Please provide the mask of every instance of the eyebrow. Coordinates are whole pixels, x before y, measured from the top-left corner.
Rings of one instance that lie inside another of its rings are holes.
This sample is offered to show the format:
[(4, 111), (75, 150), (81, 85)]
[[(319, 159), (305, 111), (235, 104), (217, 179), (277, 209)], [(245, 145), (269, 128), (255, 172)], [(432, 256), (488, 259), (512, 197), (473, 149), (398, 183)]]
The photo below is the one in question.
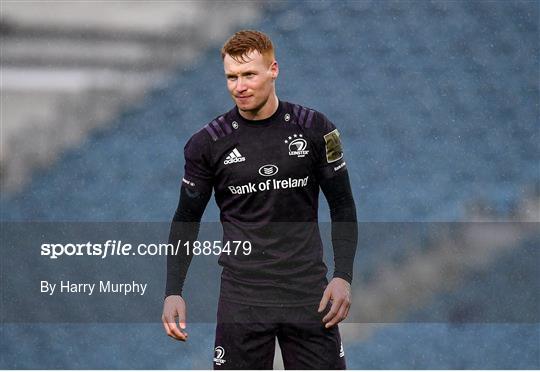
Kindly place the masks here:
[(225, 74), (227, 78), (228, 77), (234, 77), (238, 75), (244, 76), (250, 74), (256, 74), (256, 71), (246, 71), (240, 74), (236, 74), (228, 73)]

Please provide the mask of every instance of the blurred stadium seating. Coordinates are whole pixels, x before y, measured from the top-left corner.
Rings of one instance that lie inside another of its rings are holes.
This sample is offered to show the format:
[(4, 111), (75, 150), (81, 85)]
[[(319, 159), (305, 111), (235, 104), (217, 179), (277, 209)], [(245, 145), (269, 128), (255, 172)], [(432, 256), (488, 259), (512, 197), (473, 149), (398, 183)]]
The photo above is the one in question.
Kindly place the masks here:
[(239, 5), (235, 1), (222, 2), (196, 1), (168, 2), (156, 6), (152, 1), (120, 2), (50, 2), (3, 2), (0, 29), (2, 40), (2, 154), (0, 158), (0, 181), (4, 193), (15, 193), (27, 183), (34, 170), (52, 165), (61, 153), (67, 149), (79, 146), (90, 131), (108, 126), (121, 111), (136, 105), (149, 90), (166, 84), (171, 72), (176, 68), (192, 64), (196, 56), (246, 19), (256, 19), (258, 13), (255, 3)]

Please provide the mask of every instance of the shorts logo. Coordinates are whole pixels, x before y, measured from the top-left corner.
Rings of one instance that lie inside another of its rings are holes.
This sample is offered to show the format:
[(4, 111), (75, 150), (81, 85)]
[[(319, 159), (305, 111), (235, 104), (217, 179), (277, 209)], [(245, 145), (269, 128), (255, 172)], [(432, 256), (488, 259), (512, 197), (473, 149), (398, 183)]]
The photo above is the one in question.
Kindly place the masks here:
[(259, 168), (259, 174), (266, 177), (270, 177), (273, 176), (278, 173), (278, 167), (274, 165), (270, 164), (266, 165), (265, 165)]
[(339, 356), (340, 358), (343, 357), (344, 357), (344, 354), (345, 356), (343, 345), (341, 341)]
[(247, 159), (241, 155), (239, 151), (235, 148), (229, 153), (229, 154), (224, 161), (224, 164), (227, 165), (227, 164), (243, 162)]
[(305, 157), (309, 152), (309, 150), (306, 150), (307, 146), (307, 141), (304, 139), (302, 134), (294, 134), (293, 136), (289, 136), (284, 142), (284, 143), (288, 144), (289, 156)]
[(214, 363), (216, 363), (216, 365), (221, 365), (225, 363), (226, 361), (227, 360), (223, 359), (225, 352), (224, 348), (220, 346), (217, 346), (215, 349), (215, 356), (213, 359)]
[(326, 150), (326, 154), (327, 162), (330, 163), (337, 161), (343, 158), (343, 153), (341, 144), (338, 130), (334, 128), (334, 130), (325, 135), (324, 136)]

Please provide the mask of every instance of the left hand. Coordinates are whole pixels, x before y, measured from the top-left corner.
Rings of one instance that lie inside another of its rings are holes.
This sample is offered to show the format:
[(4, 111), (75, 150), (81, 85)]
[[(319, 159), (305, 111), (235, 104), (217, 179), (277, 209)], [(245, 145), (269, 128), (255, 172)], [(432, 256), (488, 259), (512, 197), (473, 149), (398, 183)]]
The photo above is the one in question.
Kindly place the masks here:
[(333, 278), (324, 291), (323, 296), (320, 302), (318, 312), (322, 312), (326, 307), (329, 301), (331, 301), (332, 305), (330, 310), (322, 320), (325, 324), (325, 328), (328, 328), (340, 322), (346, 318), (348, 314), (351, 302), (351, 286), (346, 280), (339, 278)]

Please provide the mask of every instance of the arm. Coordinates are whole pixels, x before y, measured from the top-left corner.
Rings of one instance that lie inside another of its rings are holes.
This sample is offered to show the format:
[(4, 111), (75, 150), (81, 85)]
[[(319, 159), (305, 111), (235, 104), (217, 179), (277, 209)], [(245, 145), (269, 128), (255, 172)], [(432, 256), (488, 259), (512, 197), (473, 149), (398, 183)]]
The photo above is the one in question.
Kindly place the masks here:
[[(201, 219), (212, 192), (213, 182), (213, 175), (211, 163), (211, 147), (208, 135), (204, 132), (199, 131), (189, 140), (184, 149), (185, 165), (185, 170), (180, 192), (179, 202), (171, 224), (169, 243), (176, 247), (179, 240), (184, 241), (193, 241), (197, 238)], [(176, 255), (171, 254), (167, 255), (167, 275), (164, 306), (162, 320), (166, 333), (173, 338), (182, 341), (186, 340), (187, 334), (178, 328), (175, 319), (178, 317), (180, 328), (185, 329), (186, 325), (186, 308), (182, 293), (183, 286), (188, 270), (192, 256), (187, 254), (183, 249), (179, 249)]]
[[(187, 340), (187, 333), (178, 329), (175, 319), (177, 316), (181, 330), (186, 329), (186, 317), (185, 302), (181, 296), (184, 283), (192, 257), (192, 255), (187, 255), (184, 249), (179, 249), (177, 255), (169, 254), (167, 257), (167, 277), (165, 299), (162, 320), (166, 333), (173, 338), (182, 341)], [(178, 241), (193, 241), (197, 239), (201, 219), (207, 204), (211, 196), (211, 192), (200, 193), (195, 190), (190, 190), (189, 186), (182, 184), (179, 203), (172, 221), (168, 242), (176, 247)]]
[(324, 310), (331, 299), (332, 307), (323, 319), (326, 327), (330, 327), (347, 318), (351, 302), (350, 295), (350, 285), (352, 281), (354, 260), (358, 237), (356, 210), (347, 171), (345, 170), (332, 178), (324, 180), (319, 184), (329, 204), (332, 224), (332, 244), (334, 252), (334, 269), (333, 278), (325, 290), (319, 308), (319, 312)]
[[(180, 199), (171, 224), (168, 242), (176, 247), (178, 241), (193, 241), (197, 239), (201, 219), (207, 204), (211, 196), (211, 192), (201, 193), (195, 190), (189, 190), (188, 186), (183, 184), (181, 188)], [(179, 249), (176, 256), (171, 254), (167, 256), (167, 272), (166, 291), (165, 296), (176, 295), (181, 296), (184, 282), (193, 255), (187, 255), (183, 249)]]
[(320, 184), (322, 190), (329, 204), (332, 224), (332, 243), (334, 254), (334, 262), (335, 264), (333, 278), (341, 278), (351, 284), (353, 276), (353, 267), (358, 238), (358, 233), (356, 212), (356, 208), (351, 189), (348, 173), (346, 170), (332, 178), (323, 180)]
[(358, 235), (356, 212), (339, 133), (334, 124), (323, 115), (319, 113), (313, 126), (314, 143), (317, 151), (318, 175), (319, 184), (329, 204), (332, 223), (332, 242), (335, 266), (332, 279), (324, 291), (319, 307), (319, 312), (323, 311), (329, 302), (333, 303), (331, 309), (322, 320), (327, 328), (333, 326), (347, 317), (350, 306), (350, 286), (353, 275), (353, 267)]

